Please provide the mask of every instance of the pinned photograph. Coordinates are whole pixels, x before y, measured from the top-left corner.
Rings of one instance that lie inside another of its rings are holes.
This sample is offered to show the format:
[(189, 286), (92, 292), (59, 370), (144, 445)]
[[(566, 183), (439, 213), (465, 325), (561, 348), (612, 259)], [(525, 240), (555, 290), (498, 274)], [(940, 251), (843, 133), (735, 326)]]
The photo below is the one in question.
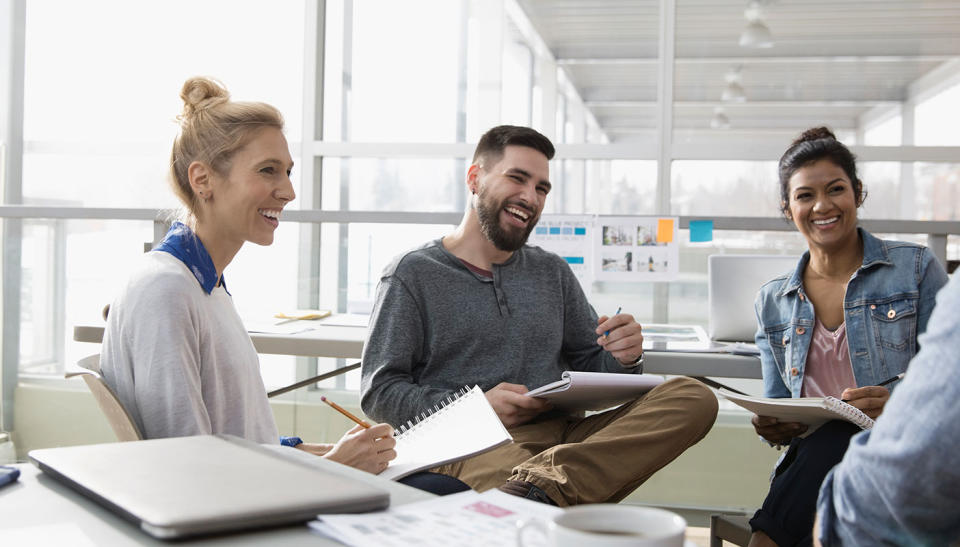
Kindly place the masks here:
[(603, 255), (601, 266), (603, 272), (629, 272), (633, 271), (633, 265), (632, 261), (633, 257), (633, 252), (627, 252), (621, 255)]
[(656, 226), (641, 224), (637, 226), (637, 244), (640, 246), (646, 246), (657, 245), (656, 232)]
[(654, 273), (660, 273), (669, 272), (668, 267), (669, 263), (665, 255), (656, 255), (644, 253), (640, 253), (638, 256), (636, 271)]
[(633, 234), (630, 226), (605, 226), (602, 227), (602, 241), (604, 246), (633, 246)]

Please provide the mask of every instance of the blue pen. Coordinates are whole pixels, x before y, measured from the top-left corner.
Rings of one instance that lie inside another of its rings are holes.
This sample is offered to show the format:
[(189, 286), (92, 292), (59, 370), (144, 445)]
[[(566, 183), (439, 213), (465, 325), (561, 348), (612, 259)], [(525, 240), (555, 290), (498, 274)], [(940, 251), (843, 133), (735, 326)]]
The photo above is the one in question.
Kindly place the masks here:
[[(620, 314), (622, 307), (618, 307), (617, 311), (615, 312), (614, 316)], [(610, 331), (608, 330), (604, 332), (604, 337), (606, 337), (609, 335)]]

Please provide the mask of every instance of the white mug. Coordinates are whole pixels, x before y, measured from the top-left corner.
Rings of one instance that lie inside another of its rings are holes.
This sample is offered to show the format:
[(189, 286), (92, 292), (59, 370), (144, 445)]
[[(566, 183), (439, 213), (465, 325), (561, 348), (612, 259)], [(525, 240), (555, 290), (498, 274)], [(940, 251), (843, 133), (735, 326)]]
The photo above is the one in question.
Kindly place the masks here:
[(522, 523), (518, 531), (517, 540), (518, 547), (524, 547), (526, 534), (533, 527), (547, 537), (547, 545), (558, 547), (624, 547), (628, 546), (647, 547), (683, 547), (686, 521), (677, 514), (662, 509), (618, 504), (589, 504), (572, 507), (556, 515), (546, 522), (533, 520)]

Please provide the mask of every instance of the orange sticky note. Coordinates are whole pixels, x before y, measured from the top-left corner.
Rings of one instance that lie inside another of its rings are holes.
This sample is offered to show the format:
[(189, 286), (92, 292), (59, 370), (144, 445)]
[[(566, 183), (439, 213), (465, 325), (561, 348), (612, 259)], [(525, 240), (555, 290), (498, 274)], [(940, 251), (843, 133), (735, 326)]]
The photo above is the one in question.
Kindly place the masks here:
[(658, 219), (657, 240), (658, 243), (671, 243), (673, 240), (673, 233), (674, 219)]

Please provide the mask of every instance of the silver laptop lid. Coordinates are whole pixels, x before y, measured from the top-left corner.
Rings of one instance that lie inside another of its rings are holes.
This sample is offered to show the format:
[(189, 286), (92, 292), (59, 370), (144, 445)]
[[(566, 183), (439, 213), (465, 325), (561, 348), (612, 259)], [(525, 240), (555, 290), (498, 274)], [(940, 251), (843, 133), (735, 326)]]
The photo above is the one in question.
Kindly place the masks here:
[(754, 303), (759, 288), (767, 281), (794, 270), (800, 257), (783, 255), (731, 255), (709, 255), (708, 260), (708, 278), (709, 322), (708, 335), (712, 340), (736, 342), (753, 342), (757, 327)]
[(383, 490), (282, 456), (279, 452), (233, 436), (196, 436), (34, 450), (28, 456), (40, 469), (137, 524), (149, 534), (164, 539), (307, 521), (321, 512), (356, 512), (380, 509), (389, 505), (389, 495)]

